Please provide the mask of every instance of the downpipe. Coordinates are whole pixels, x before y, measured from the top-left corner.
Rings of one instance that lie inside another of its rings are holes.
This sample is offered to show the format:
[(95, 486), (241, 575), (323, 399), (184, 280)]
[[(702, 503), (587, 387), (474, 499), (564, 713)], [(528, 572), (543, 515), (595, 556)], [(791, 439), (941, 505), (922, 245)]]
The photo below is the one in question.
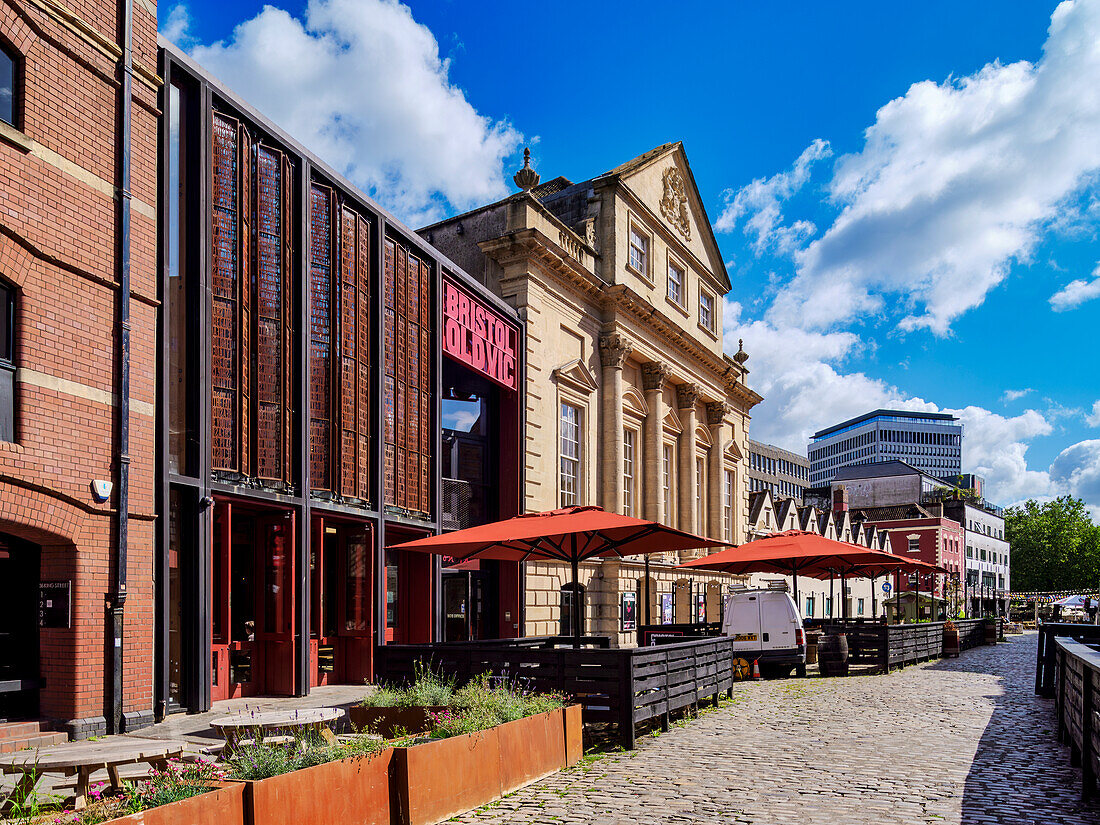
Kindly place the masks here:
[(118, 255), (119, 298), (117, 331), (118, 356), (117, 491), (118, 516), (115, 555), (115, 576), (108, 599), (107, 610), (109, 615), (111, 674), (109, 732), (118, 733), (124, 731), (124, 611), (127, 594), (129, 482), (130, 356), (131, 176), (132, 82), (133, 70), (132, 35), (132, 0), (122, 0), (120, 4), (122, 53), (120, 61), (120, 108), (118, 130), (118, 142), (120, 153), (119, 174)]

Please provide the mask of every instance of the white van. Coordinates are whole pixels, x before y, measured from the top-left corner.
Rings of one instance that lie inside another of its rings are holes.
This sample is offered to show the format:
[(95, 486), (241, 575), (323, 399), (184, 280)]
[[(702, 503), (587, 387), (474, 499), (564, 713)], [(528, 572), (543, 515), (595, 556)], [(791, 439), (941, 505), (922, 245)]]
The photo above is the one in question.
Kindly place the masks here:
[(805, 637), (802, 619), (792, 598), (785, 590), (769, 589), (738, 591), (731, 595), (726, 606), (722, 624), (722, 634), (734, 637), (734, 656), (752, 662), (758, 659), (762, 673), (769, 675), (788, 675), (795, 668), (804, 673), (806, 657)]

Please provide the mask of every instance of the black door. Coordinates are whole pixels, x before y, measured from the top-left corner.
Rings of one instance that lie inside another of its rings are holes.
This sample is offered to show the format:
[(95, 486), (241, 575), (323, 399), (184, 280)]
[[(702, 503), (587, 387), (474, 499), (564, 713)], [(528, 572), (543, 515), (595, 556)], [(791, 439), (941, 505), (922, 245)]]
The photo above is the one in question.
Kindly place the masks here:
[(37, 616), (37, 599), (40, 565), (40, 550), (38, 546), (0, 533), (0, 603), (5, 607), (0, 612), (0, 721), (23, 718), (32, 718), (38, 716), (39, 656), (39, 634)]

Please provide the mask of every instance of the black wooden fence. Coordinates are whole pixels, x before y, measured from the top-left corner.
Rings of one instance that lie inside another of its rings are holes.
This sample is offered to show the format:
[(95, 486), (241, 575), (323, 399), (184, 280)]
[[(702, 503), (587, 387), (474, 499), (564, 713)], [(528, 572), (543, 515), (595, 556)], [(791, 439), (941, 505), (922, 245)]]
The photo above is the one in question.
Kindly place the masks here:
[(1062, 637), (1079, 641), (1100, 641), (1100, 626), (1071, 623), (1041, 623), (1039, 629), (1036, 668), (1035, 693), (1049, 698), (1054, 696), (1055, 656), (1054, 637)]
[[(850, 663), (876, 665), (885, 670), (943, 656), (943, 630), (946, 622), (929, 622), (889, 625), (877, 621), (856, 619), (844, 621), (816, 621), (813, 628), (827, 634), (844, 633), (847, 637)], [(984, 643), (985, 625), (982, 619), (954, 620), (959, 633), (961, 651)], [(998, 625), (998, 637), (1002, 629)]]
[(1058, 740), (1070, 746), (1071, 765), (1082, 769), (1082, 796), (1087, 799), (1095, 794), (1100, 750), (1100, 727), (1095, 710), (1100, 704), (1100, 654), (1091, 647), (1079, 641), (1054, 635), (1048, 637), (1047, 646), (1053, 661), (1050, 672), (1055, 706)]
[(521, 646), (502, 640), (455, 644), (387, 645), (377, 648), (376, 677), (384, 683), (408, 683), (419, 665), (454, 677), (459, 684), (484, 674), (514, 682), (534, 690), (560, 692), (581, 703), (586, 723), (605, 722), (616, 723), (624, 747), (635, 747), (635, 724), (658, 717), (666, 729), (670, 714), (709, 699), (716, 702), (720, 693), (733, 690), (732, 638), (717, 637), (644, 648), (618, 649), (582, 649)]

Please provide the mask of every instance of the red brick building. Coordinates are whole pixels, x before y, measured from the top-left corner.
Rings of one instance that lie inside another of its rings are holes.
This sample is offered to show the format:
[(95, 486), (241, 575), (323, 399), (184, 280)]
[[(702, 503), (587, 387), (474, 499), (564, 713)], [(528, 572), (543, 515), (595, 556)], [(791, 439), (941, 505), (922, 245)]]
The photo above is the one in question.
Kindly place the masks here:
[(523, 486), (520, 456), (523, 327), (512, 309), (183, 55), (156, 42), (156, 8), (146, 0), (88, 0), (65, 7), (50, 0), (11, 0), (0, 6), (0, 604), (0, 719), (38, 718), (77, 737), (136, 729), (176, 710), (203, 710), (219, 699), (256, 694), (304, 695), (319, 684), (371, 680), (376, 647), (388, 643), (517, 635), (523, 621), (521, 565), (494, 561), (445, 568), (440, 558), (386, 549), (407, 539), (518, 514)]
[(964, 535), (962, 526), (952, 519), (936, 516), (917, 505), (864, 508), (855, 511), (867, 526), (872, 525), (879, 531), (887, 533), (889, 543), (886, 549), (899, 556), (941, 566), (951, 572), (949, 576), (915, 575), (894, 575), (892, 598), (916, 591), (926, 594), (933, 591), (937, 598), (954, 599), (957, 595), (961, 604), (961, 593), (955, 594), (956, 583), (959, 587), (964, 573)]
[[(155, 327), (158, 303), (155, 274), (158, 94), (155, 3), (147, 1), (103, 0), (67, 0), (67, 4), (10, 0), (0, 6), (0, 355), (0, 600), (0, 718), (41, 714), (79, 737), (134, 726), (152, 718), (154, 490)], [(132, 41), (132, 73), (124, 43)], [(129, 548), (121, 569), (119, 547)]]

